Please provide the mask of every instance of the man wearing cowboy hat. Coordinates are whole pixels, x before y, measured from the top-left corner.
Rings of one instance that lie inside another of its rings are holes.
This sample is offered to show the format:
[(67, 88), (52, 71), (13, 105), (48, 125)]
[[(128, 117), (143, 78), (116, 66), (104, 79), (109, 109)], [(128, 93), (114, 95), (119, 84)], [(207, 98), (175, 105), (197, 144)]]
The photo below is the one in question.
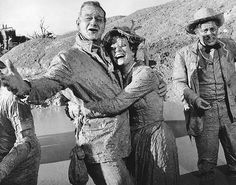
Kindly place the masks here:
[(235, 66), (236, 56), (236, 43), (230, 39), (220, 39), (217, 37), (219, 27), (223, 25), (224, 21), (223, 14), (217, 14), (213, 9), (207, 8), (202, 8), (194, 14), (194, 20), (186, 27), (186, 31), (191, 34), (196, 35), (199, 39), (194, 43), (189, 45), (179, 50), (176, 54), (173, 70), (173, 83), (184, 104), (187, 129), (189, 135), (194, 136), (198, 153), (198, 166), (201, 177), (201, 184), (214, 184), (214, 170), (217, 164), (219, 145), (219, 139), (223, 147), (229, 171), (231, 175), (236, 175), (236, 104), (235, 100), (236, 78)]

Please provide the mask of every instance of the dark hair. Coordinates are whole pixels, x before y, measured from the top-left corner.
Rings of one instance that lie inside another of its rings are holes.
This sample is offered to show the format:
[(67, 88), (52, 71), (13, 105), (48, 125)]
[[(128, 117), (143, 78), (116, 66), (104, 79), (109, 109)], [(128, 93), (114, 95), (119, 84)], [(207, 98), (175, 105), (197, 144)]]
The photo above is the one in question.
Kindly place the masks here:
[(106, 13), (104, 9), (103, 9), (98, 1), (87, 1), (85, 2), (81, 5), (79, 16), (80, 14), (81, 16), (81, 14), (83, 7), (87, 6), (88, 5), (89, 5), (99, 8), (103, 11), (104, 15), (104, 20), (106, 23)]
[(109, 52), (111, 51), (112, 40), (116, 37), (125, 38), (128, 40), (129, 46), (132, 52), (136, 53), (138, 49), (138, 45), (133, 44), (128, 37), (118, 32), (117, 32), (113, 34), (112, 35), (106, 43), (104, 43), (105, 50)]
[(112, 41), (115, 37), (124, 38), (128, 40), (128, 43), (131, 50), (134, 54), (134, 58), (136, 61), (136, 57), (138, 49), (138, 45), (134, 44), (130, 41), (129, 37), (126, 36), (118, 32), (113, 33), (110, 37), (109, 36), (108, 42), (104, 43), (103, 42), (106, 55), (108, 55), (110, 58), (114, 66), (114, 69), (119, 69), (119, 65), (114, 62), (112, 53), (111, 50), (112, 52), (111, 44), (112, 46)]

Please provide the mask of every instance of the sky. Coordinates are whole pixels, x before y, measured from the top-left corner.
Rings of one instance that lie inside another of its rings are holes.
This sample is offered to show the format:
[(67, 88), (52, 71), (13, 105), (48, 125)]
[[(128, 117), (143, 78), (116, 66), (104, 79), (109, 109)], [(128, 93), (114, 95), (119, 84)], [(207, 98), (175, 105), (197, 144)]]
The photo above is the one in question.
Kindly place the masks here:
[[(44, 20), (44, 26), (51, 32), (57, 35), (63, 34), (67, 32), (76, 30), (76, 26), (75, 22), (78, 16), (79, 11), (80, 7), (85, 0), (0, 0), (0, 28), (2, 28), (2, 24), (12, 27), (16, 30), (16, 34), (19, 35), (32, 36), (34, 32), (40, 32), (39, 24), (40, 25), (40, 20)], [(138, 10), (149, 7), (156, 6), (170, 1), (172, 0), (98, 0), (107, 13), (107, 17), (115, 16), (120, 15), (128, 15)]]

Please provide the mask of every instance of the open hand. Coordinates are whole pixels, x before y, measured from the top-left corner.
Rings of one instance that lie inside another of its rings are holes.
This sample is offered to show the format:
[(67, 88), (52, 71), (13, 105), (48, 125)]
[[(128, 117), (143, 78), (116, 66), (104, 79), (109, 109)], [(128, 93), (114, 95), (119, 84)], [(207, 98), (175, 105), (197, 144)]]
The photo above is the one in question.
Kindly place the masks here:
[(67, 116), (73, 120), (78, 117), (79, 117), (80, 113), (80, 106), (77, 104), (71, 101), (69, 101), (66, 106), (66, 110)]
[(3, 86), (7, 87), (8, 90), (14, 92), (12, 93), (18, 96), (22, 96), (28, 94), (30, 90), (30, 87), (27, 82), (24, 81), (10, 60), (6, 60), (5, 65), (7, 67), (3, 68), (3, 66), (0, 70), (0, 76), (1, 82)]

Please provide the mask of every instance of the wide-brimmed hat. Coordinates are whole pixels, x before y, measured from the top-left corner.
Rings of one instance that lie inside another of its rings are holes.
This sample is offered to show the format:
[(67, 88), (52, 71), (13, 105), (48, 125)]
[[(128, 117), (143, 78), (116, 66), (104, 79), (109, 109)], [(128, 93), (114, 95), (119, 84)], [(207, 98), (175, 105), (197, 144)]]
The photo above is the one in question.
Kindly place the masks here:
[(194, 20), (189, 23), (186, 28), (186, 31), (191, 34), (195, 34), (195, 29), (197, 25), (208, 21), (215, 21), (219, 27), (223, 25), (224, 21), (224, 17), (223, 13), (216, 13), (213, 9), (209, 8), (200, 8), (194, 15)]
[(104, 37), (103, 38), (103, 43), (105, 47), (106, 48), (110, 47), (111, 43), (113, 37), (118, 36), (123, 36), (127, 38), (129, 43), (132, 45), (130, 46), (137, 48), (139, 44), (146, 40), (142, 37), (134, 33), (129, 27), (124, 26), (122, 27), (115, 27), (106, 33)]

